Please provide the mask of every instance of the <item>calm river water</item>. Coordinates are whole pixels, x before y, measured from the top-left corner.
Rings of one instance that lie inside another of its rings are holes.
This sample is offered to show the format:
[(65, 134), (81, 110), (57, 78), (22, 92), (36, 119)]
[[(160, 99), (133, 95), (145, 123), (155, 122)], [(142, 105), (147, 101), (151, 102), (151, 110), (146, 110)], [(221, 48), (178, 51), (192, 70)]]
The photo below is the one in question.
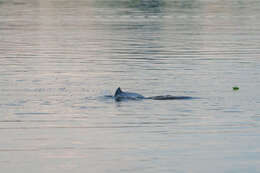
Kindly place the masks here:
[[(174, 172), (179, 173), (217, 173), (221, 172), (230, 173), (259, 172), (260, 168), (260, 18), (260, 2), (256, 0), (243, 1), (239, 0), (174, 0), (25, 0), (0, 0), (0, 164), (1, 172), (9, 173), (36, 173), (107, 172), (114, 173), (129, 172), (152, 173)], [(150, 100), (117, 102), (112, 99), (105, 98), (104, 95), (113, 94), (119, 85), (123, 90), (136, 92), (149, 96), (170, 94), (192, 96), (199, 99), (187, 100), (163, 101)], [(232, 86), (239, 86), (239, 91), (233, 91)]]

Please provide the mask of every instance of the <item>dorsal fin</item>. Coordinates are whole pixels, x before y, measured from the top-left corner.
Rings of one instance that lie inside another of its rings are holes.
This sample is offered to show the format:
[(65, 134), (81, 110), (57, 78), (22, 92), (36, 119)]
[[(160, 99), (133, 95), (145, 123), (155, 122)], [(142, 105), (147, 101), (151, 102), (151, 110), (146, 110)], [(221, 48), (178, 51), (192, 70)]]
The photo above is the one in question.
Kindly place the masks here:
[(118, 87), (118, 89), (116, 91), (114, 96), (118, 96), (117, 95), (122, 93), (122, 91), (120, 87)]

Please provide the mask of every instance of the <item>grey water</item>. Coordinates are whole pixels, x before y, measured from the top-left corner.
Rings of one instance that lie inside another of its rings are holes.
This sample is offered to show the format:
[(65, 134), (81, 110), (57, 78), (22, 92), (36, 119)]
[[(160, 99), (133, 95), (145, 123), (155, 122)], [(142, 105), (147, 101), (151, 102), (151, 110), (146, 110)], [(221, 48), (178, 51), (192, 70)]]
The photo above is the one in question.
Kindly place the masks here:
[[(260, 30), (260, 1), (256, 0), (183, 0), (19, 0), (0, 0), (0, 172), (11, 173), (33, 173), (110, 172), (117, 173), (125, 172), (156, 173), (161, 172), (192, 173), (242, 173), (246, 172), (255, 173), (260, 171)], [(104, 95), (113, 95), (117, 87), (147, 96), (166, 95), (182, 95), (201, 98), (192, 100), (148, 100), (117, 102)], [(239, 86), (238, 92), (231, 89), (235, 86)]]

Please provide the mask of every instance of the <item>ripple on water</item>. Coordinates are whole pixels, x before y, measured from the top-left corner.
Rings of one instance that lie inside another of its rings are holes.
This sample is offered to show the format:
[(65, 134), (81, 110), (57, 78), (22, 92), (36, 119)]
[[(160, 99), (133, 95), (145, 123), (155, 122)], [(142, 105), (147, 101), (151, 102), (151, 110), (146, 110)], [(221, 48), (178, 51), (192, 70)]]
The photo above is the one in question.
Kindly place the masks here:
[[(259, 108), (260, 65), (258, 57), (260, 52), (260, 24), (259, 15), (260, 5), (257, 0), (239, 1), (181, 1), (159, 0), (147, 1), (96, 1), (92, 0), (80, 1), (59, 0), (17, 1), (0, 0), (0, 136), (1, 142), (0, 166), (2, 172), (33, 172), (109, 172), (176, 172), (253, 172), (260, 169), (258, 162), (259, 158)], [(187, 101), (159, 101), (147, 100), (116, 103), (111, 97), (118, 86), (147, 96), (166, 95), (186, 95), (200, 98)], [(240, 90), (236, 92), (232, 91), (232, 86), (239, 86)]]

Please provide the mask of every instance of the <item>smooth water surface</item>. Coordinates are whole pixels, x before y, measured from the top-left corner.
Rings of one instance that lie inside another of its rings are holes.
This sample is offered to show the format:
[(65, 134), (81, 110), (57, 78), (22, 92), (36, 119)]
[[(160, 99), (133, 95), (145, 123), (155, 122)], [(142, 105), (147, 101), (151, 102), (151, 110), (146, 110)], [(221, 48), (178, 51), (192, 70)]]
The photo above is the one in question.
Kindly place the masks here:
[[(260, 168), (260, 22), (260, 2), (256, 0), (243, 1), (239, 0), (224, 1), (216, 0), (105, 0), (0, 0), (0, 164), (1, 172), (9, 173), (41, 173), (102, 172), (179, 173), (217, 173), (221, 172), (230, 173), (258, 172)], [(115, 93), (115, 89), (120, 86), (124, 90), (140, 93), (145, 96), (164, 95), (182, 95), (196, 97), (200, 99), (165, 101), (149, 100), (117, 102), (103, 96)], [(233, 91), (232, 86), (240, 86), (239, 91)]]

